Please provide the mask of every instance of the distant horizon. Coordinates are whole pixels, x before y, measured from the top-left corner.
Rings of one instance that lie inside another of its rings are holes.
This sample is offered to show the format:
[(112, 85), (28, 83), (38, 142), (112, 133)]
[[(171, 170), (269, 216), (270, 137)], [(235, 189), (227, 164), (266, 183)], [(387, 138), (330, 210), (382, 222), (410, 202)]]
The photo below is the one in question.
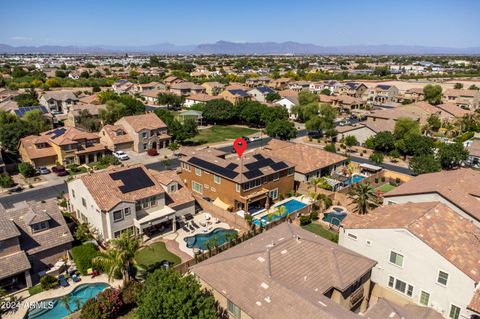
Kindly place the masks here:
[(194, 0), (186, 0), (179, 2), (144, 0), (133, 2), (126, 0), (84, 0), (80, 2), (55, 0), (4, 0), (1, 9), (5, 13), (0, 22), (0, 43), (12, 46), (144, 46), (169, 43), (179, 46), (212, 43), (223, 40), (238, 43), (286, 42), (290, 41), (323, 46), (394, 45), (458, 48), (480, 47), (478, 11), (480, 13), (480, 1), (472, 0), (449, 1), (445, 0), (407, 0), (396, 2), (373, 0), (362, 1), (346, 0), (339, 3), (330, 1), (298, 0), (294, 2), (267, 0), (258, 1), (250, 0), (234, 1), (211, 0), (200, 3)]

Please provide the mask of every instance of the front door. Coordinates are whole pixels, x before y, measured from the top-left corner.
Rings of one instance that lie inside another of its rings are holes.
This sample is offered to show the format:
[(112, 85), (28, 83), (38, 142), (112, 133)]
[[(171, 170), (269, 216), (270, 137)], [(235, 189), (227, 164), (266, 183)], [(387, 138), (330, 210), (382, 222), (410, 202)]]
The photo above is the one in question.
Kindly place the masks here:
[(157, 149), (157, 142), (152, 142), (151, 147), (153, 149)]

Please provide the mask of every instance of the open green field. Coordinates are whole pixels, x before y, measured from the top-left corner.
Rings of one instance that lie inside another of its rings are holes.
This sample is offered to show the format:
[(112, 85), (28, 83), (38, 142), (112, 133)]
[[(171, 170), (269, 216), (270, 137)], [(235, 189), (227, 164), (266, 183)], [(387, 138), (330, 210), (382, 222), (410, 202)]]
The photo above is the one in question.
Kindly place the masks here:
[(166, 249), (165, 243), (161, 242), (157, 242), (149, 246), (138, 251), (135, 257), (135, 262), (140, 265), (147, 267), (152, 264), (166, 260), (170, 261), (176, 265), (181, 263), (181, 259), (177, 256)]
[(376, 188), (376, 190), (378, 190), (382, 192), (383, 193), (385, 193), (395, 188), (396, 187), (392, 185), (387, 183), (388, 184), (385, 184), (381, 186)]
[(221, 142), (230, 139), (235, 139), (242, 136), (248, 136), (259, 131), (254, 129), (249, 128), (232, 126), (225, 126), (217, 125), (207, 129), (203, 129), (199, 130), (199, 134), (194, 137), (185, 141), (188, 143), (197, 144), (201, 144)]
[(300, 227), (302, 227), (302, 228), (318, 235), (324, 238), (334, 242), (337, 243), (338, 241), (338, 234), (327, 229), (321, 225), (316, 223), (311, 223)]

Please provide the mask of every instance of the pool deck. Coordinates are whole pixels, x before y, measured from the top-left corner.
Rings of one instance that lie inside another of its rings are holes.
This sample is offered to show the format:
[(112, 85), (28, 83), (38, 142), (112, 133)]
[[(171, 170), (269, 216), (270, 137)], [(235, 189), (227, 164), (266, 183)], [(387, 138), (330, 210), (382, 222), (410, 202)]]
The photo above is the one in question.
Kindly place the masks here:
[(253, 214), (253, 219), (260, 219), (265, 216), (276, 211), (277, 209), (285, 203), (292, 200), (296, 200), (303, 203), (309, 206), (312, 202), (311, 198), (307, 196), (303, 196), (293, 197), (287, 198), (272, 205), (268, 210), (266, 209), (260, 211), (254, 215)]
[[(29, 296), (28, 290), (24, 291), (16, 296), (23, 298), (22, 303), (22, 307), (19, 308), (17, 312), (3, 315), (3, 318), (10, 319), (23, 319), (27, 312), (28, 308), (27, 303), (32, 304), (47, 299), (56, 298), (70, 293), (77, 287), (83, 284), (100, 283), (106, 283), (115, 288), (120, 288), (124, 282), (121, 280), (114, 280), (111, 282), (108, 281), (108, 277), (105, 273), (92, 278), (89, 276), (81, 276), (81, 281), (76, 283), (71, 280), (68, 281), (70, 285), (66, 287), (60, 287), (39, 293), (32, 296)], [(23, 307), (24, 304), (27, 307)]]
[(214, 230), (218, 228), (231, 229), (235, 229), (228, 224), (223, 222), (221, 222), (216, 224), (214, 223), (215, 217), (211, 218), (207, 227), (200, 226), (200, 224), (200, 222), (206, 222), (205, 215), (206, 217), (206, 213), (200, 213), (195, 215), (193, 221), (201, 227), (194, 231), (188, 232), (180, 228), (174, 233), (164, 236), (165, 241), (173, 240), (178, 243), (178, 247), (182, 252), (187, 254), (192, 257), (194, 257), (193, 249), (187, 247), (184, 238), (193, 236), (197, 234), (205, 234)]

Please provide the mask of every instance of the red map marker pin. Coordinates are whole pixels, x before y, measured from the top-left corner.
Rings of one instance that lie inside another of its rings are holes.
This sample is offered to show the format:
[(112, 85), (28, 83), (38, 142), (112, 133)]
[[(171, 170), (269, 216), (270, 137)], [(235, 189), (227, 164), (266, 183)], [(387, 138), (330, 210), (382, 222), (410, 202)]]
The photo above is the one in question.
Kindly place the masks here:
[(240, 159), (247, 147), (247, 145), (246, 141), (242, 138), (236, 138), (234, 142), (233, 147), (239, 157)]

